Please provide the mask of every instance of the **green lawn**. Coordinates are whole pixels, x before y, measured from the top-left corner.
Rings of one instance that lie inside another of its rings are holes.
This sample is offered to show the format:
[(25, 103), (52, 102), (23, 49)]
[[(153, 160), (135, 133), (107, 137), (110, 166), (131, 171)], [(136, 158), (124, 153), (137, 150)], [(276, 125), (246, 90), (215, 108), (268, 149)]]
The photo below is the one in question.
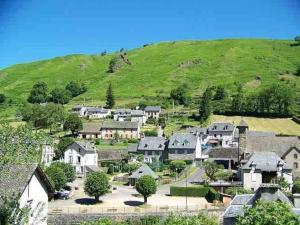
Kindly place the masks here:
[(100, 142), (101, 143), (95, 146), (100, 150), (122, 150), (127, 149), (129, 144), (125, 142), (119, 141), (121, 142), (114, 143), (112, 146), (109, 141), (105, 141), (101, 140)]

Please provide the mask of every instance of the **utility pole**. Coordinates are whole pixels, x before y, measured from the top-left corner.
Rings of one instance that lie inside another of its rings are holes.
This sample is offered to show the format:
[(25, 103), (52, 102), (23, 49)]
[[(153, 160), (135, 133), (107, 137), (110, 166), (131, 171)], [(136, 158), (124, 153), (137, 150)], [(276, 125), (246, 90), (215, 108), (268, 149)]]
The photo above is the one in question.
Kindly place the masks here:
[(186, 185), (186, 213), (188, 211), (187, 200), (187, 170), (185, 171)]

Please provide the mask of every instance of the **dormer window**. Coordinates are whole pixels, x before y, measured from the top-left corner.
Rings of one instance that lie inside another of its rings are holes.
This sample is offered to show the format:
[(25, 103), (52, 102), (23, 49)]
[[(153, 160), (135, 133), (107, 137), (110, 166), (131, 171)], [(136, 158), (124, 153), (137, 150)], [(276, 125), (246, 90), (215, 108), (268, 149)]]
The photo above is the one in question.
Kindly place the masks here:
[(224, 128), (224, 130), (227, 130), (228, 129), (228, 125), (225, 125)]
[(161, 148), (164, 146), (161, 144), (160, 143), (158, 147)]
[(216, 130), (217, 128), (217, 126), (215, 124), (212, 129), (212, 130)]
[(147, 148), (148, 146), (148, 144), (145, 144), (144, 147)]

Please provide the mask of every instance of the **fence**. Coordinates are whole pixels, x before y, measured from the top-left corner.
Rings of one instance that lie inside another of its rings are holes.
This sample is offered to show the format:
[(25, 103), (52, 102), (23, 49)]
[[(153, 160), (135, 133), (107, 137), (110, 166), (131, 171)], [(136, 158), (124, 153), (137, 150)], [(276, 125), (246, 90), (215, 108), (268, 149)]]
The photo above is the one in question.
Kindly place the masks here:
[(109, 215), (113, 215), (115, 214), (119, 216), (124, 215), (136, 215), (134, 214), (143, 215), (156, 215), (175, 213), (173, 214), (184, 213), (198, 213), (202, 212), (203, 213), (208, 214), (219, 217), (226, 209), (223, 207), (219, 207), (211, 206), (207, 207), (207, 204), (204, 209), (203, 206), (192, 205), (187, 207), (183, 206), (162, 206), (140, 207), (109, 207), (87, 206), (61, 207), (49, 207), (48, 212), (49, 215), (66, 214), (64, 215), (75, 214), (90, 214)]

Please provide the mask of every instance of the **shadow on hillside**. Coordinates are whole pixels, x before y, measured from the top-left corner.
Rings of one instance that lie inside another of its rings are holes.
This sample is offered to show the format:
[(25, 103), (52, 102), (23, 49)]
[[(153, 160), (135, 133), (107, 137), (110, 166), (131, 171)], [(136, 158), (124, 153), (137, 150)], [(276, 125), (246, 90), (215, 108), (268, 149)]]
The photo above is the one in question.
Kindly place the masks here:
[[(85, 205), (92, 205), (96, 204), (96, 200), (95, 202), (95, 199), (91, 198), (78, 198), (80, 199), (77, 199), (74, 201), (78, 204)], [(101, 201), (97, 203), (97, 204), (101, 203), (103, 202)]]
[(124, 204), (130, 206), (139, 206), (144, 204), (144, 202), (138, 201), (124, 201)]

